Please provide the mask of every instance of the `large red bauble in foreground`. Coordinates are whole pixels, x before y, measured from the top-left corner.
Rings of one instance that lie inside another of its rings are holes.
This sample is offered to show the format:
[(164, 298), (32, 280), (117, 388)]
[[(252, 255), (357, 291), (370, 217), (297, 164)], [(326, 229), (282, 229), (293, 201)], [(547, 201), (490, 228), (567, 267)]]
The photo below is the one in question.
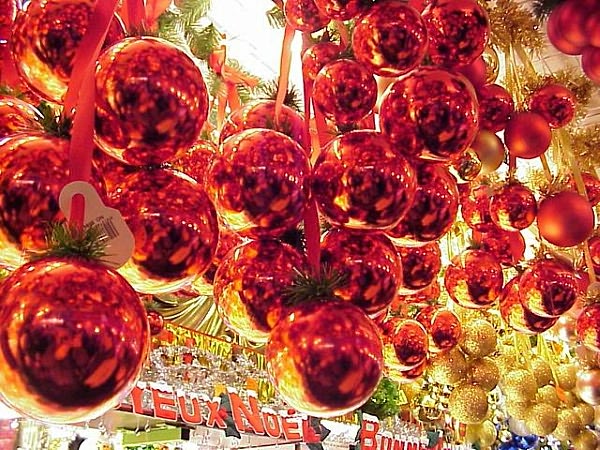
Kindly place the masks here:
[(595, 223), (595, 217), (594, 212), (588, 200), (574, 191), (563, 191), (546, 198), (540, 202), (538, 210), (537, 223), (539, 230), (541, 236), (549, 242), (554, 245), (562, 247), (571, 247), (580, 244), (586, 239), (590, 237), (593, 232)]
[(580, 342), (584, 344), (588, 348), (596, 352), (600, 352), (600, 303), (595, 303), (584, 308), (583, 310), (577, 319), (577, 336)]
[(94, 419), (119, 404), (132, 389), (140, 373), (148, 352), (149, 328), (145, 309), (137, 294), (119, 274), (100, 264), (79, 259), (45, 258), (22, 266), (4, 281), (0, 290), (0, 393), (3, 401), (24, 415), (46, 422), (71, 423)]
[(351, 304), (334, 300), (317, 301), (299, 304), (289, 310), (289, 314), (273, 328), (266, 349), (267, 370), (281, 397), (291, 406), (301, 412), (317, 417), (330, 417), (339, 416), (358, 408), (368, 400), (375, 390), (382, 376), (383, 364), (382, 342), (376, 326), (361, 309)]
[(0, 140), (18, 132), (31, 131), (42, 131), (42, 127), (41, 123), (42, 117), (41, 113), (34, 107), (24, 101), (12, 96), (0, 95)]
[(96, 115), (95, 120), (96, 142), (100, 148), (116, 158), (133, 165), (159, 164), (179, 156), (197, 141), (208, 114), (208, 94), (201, 71), (195, 63), (185, 52), (165, 40), (149, 37), (124, 39), (106, 50), (98, 61), (96, 76)]

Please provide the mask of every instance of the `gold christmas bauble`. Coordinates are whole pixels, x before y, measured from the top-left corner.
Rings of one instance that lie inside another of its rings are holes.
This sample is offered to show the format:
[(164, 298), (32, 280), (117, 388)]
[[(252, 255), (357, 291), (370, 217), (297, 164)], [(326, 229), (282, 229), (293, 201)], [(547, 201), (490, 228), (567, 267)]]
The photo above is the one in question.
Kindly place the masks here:
[(513, 401), (524, 402), (534, 400), (537, 392), (537, 384), (534, 375), (529, 371), (522, 369), (517, 369), (506, 373), (502, 378), (501, 384), (501, 388), (507, 398)]
[(497, 342), (497, 334), (492, 324), (485, 320), (478, 319), (470, 322), (463, 326), (463, 334), (460, 346), (465, 354), (474, 358), (480, 358), (489, 355), (495, 351)]
[(557, 394), (555, 387), (551, 385), (547, 385), (538, 389), (536, 396), (536, 401), (539, 403), (545, 403), (550, 405), (556, 407), (560, 406), (561, 402)]
[(524, 419), (530, 406), (531, 406), (531, 402), (518, 402), (507, 399), (505, 404), (506, 410), (509, 416), (513, 417), (516, 419)]
[(574, 439), (577, 435), (583, 431), (583, 425), (581, 419), (575, 410), (568, 408), (567, 409), (563, 409), (558, 412), (558, 424), (553, 433), (554, 436), (561, 441)]
[(473, 424), (467, 425), (465, 438), (466, 442), (474, 444), (478, 443), (480, 448), (491, 446), (495, 442), (497, 435), (497, 431), (493, 423), (489, 420), (485, 420), (485, 421), (479, 424)]
[(518, 355), (516, 351), (513, 347), (509, 347), (505, 346), (502, 351), (502, 353), (494, 358), (496, 364), (500, 371), (502, 375), (511, 370), (521, 367), (519, 360)]
[(584, 426), (592, 424), (594, 422), (595, 414), (594, 408), (590, 405), (586, 403), (579, 403), (574, 406), (574, 410), (579, 416)]
[(493, 390), (498, 384), (500, 377), (500, 371), (494, 360), (486, 357), (473, 361), (470, 368), (471, 378), (473, 383), (478, 385), (488, 391)]
[(422, 390), (422, 383), (421, 380), (407, 383), (401, 385), (401, 389), (404, 393), (409, 403), (413, 401)]
[(528, 430), (533, 434), (540, 436), (546, 436), (552, 433), (556, 429), (558, 422), (558, 415), (556, 410), (553, 406), (543, 403), (539, 403), (531, 406), (528, 410), (525, 417), (525, 422)]
[(567, 391), (574, 389), (577, 381), (577, 373), (578, 369), (575, 364), (562, 364), (557, 367), (555, 371), (556, 377), (559, 387)]
[(572, 443), (574, 448), (578, 450), (596, 450), (599, 443), (598, 439), (595, 433), (590, 430), (585, 430), (574, 438)]
[(494, 48), (489, 46), (484, 49), (482, 56), (486, 64), (486, 83), (494, 83), (498, 77), (500, 70), (500, 60), (498, 55)]
[(563, 398), (562, 400), (565, 407), (569, 407), (570, 408), (574, 407), (578, 402), (579, 404), (579, 400), (576, 394), (572, 392), (563, 392)]
[(468, 364), (464, 355), (461, 351), (456, 348), (447, 352), (439, 354), (432, 360), (430, 368), (430, 374), (433, 380), (439, 384), (456, 385), (464, 379), (467, 373), (468, 368)]
[(553, 377), (552, 371), (550, 366), (547, 362), (540, 358), (535, 358), (531, 360), (531, 371), (535, 378), (538, 387), (546, 386), (552, 381)]
[(468, 384), (463, 384), (456, 387), (451, 393), (448, 404), (449, 412), (452, 417), (460, 422), (467, 424), (475, 424), (480, 423), (488, 416), (488, 405), (487, 392), (479, 386)]

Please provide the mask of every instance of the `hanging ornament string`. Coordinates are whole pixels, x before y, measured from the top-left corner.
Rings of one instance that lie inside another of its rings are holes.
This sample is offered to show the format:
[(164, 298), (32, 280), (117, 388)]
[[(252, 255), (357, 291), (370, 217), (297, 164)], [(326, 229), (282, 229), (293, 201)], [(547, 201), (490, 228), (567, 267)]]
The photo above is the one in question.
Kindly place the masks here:
[(275, 117), (276, 125), (279, 126), (279, 122), (288, 87), (292, 53), (291, 47), (295, 34), (295, 29), (288, 24), (286, 24), (284, 32), (280, 62), (279, 78), (278, 83), (278, 88), (275, 107)]
[(145, 7), (144, 0), (125, 0), (126, 4), (126, 8), (128, 19), (129, 24), (128, 32), (139, 33), (144, 29), (145, 25)]

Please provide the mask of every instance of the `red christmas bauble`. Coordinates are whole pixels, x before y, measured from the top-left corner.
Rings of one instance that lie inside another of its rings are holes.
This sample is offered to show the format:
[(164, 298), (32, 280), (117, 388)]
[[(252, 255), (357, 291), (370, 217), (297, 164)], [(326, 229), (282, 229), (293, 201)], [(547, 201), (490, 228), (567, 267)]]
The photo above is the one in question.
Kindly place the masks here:
[(600, 12), (596, 7), (596, 10), (590, 10), (588, 15), (585, 21), (585, 32), (588, 37), (589, 45), (593, 47), (600, 47)]
[[(19, 11), (13, 25), (11, 43), (13, 56), (17, 69), (23, 80), (31, 90), (45, 99), (57, 103), (62, 102), (70, 80), (75, 54), (89, 26), (89, 20), (95, 7), (96, 0), (34, 0), (26, 4), (25, 10)], [(112, 45), (125, 37), (124, 29), (116, 16), (112, 21), (104, 45)]]
[(347, 133), (337, 137), (324, 148), (314, 165), (311, 190), (316, 200), (320, 211), (332, 224), (355, 229), (388, 229), (396, 225), (412, 205), (415, 194), (416, 186), (414, 170), (404, 157), (397, 152), (383, 135), (373, 130), (362, 130)]
[(0, 290), (0, 363), (0, 394), (6, 403), (24, 415), (44, 422), (71, 423), (89, 420), (98, 417), (117, 405), (132, 389), (140, 374), (148, 352), (149, 328), (144, 307), (137, 294), (119, 274), (98, 263), (81, 259), (55, 258), (44, 258), (20, 267), (4, 281)]
[(368, 4), (363, 0), (315, 0), (315, 3), (321, 12), (326, 16), (334, 20), (349, 20), (368, 10)]
[(584, 308), (577, 319), (576, 326), (577, 336), (580, 342), (588, 348), (596, 352), (600, 352), (600, 303), (594, 303)]
[(508, 231), (494, 227), (483, 233), (473, 232), (474, 239), (481, 247), (481, 249), (491, 254), (504, 266), (513, 266), (523, 259), (526, 246), (525, 241), (521, 233)]
[[(471, 83), (477, 92), (481, 88), (487, 83), (488, 73), (488, 69), (487, 64), (483, 56), (480, 56), (473, 61), (473, 62), (469, 64), (464, 66), (460, 66), (456, 67), (456, 70), (467, 78)], [(480, 118), (481, 116), (481, 110), (480, 112)], [(481, 122), (480, 125), (481, 128)]]
[(429, 358), (426, 359), (420, 364), (411, 369), (405, 370), (396, 370), (394, 364), (394, 358), (390, 358), (387, 354), (385, 359), (386, 367), (386, 375), (390, 378), (399, 383), (410, 383), (422, 377), (426, 370), (429, 366)]
[(151, 310), (147, 312), (147, 318), (149, 325), (150, 336), (156, 336), (160, 334), (164, 327), (164, 317), (159, 312)]
[(395, 317), (388, 321), (384, 326), (384, 345), (388, 351), (393, 351), (395, 357), (393, 366), (395, 370), (409, 370), (421, 364), (427, 359), (428, 353), (428, 335), (426, 330), (423, 325), (416, 320)]
[(7, 137), (20, 132), (34, 131), (42, 131), (43, 129), (41, 122), (42, 116), (40, 112), (30, 104), (11, 96), (0, 95), (0, 139)]
[(17, 7), (16, 6), (16, 0), (0, 0), (0, 28), (5, 27), (11, 27), (16, 14)]
[(505, 148), (501, 139), (494, 133), (484, 129), (480, 129), (470, 147), (477, 155), (482, 164), (481, 173), (485, 175), (496, 171), (501, 165), (505, 159)]
[(586, 76), (593, 82), (600, 85), (600, 47), (590, 47), (583, 48), (581, 60), (581, 66)]
[(386, 77), (396, 77), (407, 73), (418, 66), (425, 56), (427, 49), (427, 31), (424, 23), (420, 15), (414, 8), (400, 1), (388, 0), (376, 4), (366, 13), (357, 20), (352, 36), (352, 48), (357, 61), (364, 65), (375, 74)]
[(106, 191), (108, 194), (112, 193), (117, 186), (129, 175), (141, 169), (141, 166), (132, 166), (110, 156), (97, 148), (95, 148), (93, 154), (93, 161), (99, 170), (106, 186)]
[(302, 68), (304, 77), (311, 82), (313, 82), (322, 68), (327, 64), (338, 58), (338, 57), (343, 49), (337, 43), (331, 42), (320, 42), (313, 45), (306, 50), (302, 56)]
[(588, 240), (588, 244), (590, 251), (593, 267), (596, 274), (600, 274), (600, 236), (593, 236)]
[(497, 84), (486, 84), (477, 90), (477, 96), (479, 104), (479, 124), (481, 129), (497, 132), (505, 129), (511, 116), (513, 115), (515, 110), (514, 101), (509, 91), (505, 88)]
[(276, 236), (297, 225), (302, 218), (306, 200), (305, 178), (309, 172), (309, 165), (307, 155), (299, 144), (287, 136), (274, 130), (262, 129), (249, 129), (239, 133), (224, 142), (221, 149), (221, 154), (210, 167), (208, 188), (215, 200), (215, 205), (221, 217), (232, 230), (246, 237), (265, 237)]
[(505, 128), (504, 137), (506, 146), (511, 156), (527, 159), (533, 159), (543, 154), (549, 147), (552, 137), (551, 129), (547, 121), (539, 114), (532, 112), (520, 112), (511, 116)]
[(461, 212), (463, 219), (468, 226), (472, 229), (479, 232), (488, 232), (497, 227), (492, 220), (490, 210), (491, 194), (489, 186), (482, 185), (469, 190), (465, 195), (461, 196)]
[(429, 334), (429, 350), (433, 352), (440, 352), (449, 350), (455, 347), (459, 342), (462, 335), (462, 328), (460, 320), (455, 313), (447, 309), (436, 306), (428, 306), (420, 311), (416, 318), (420, 322), (424, 325)]
[(482, 54), (488, 42), (490, 31), (490, 24), (486, 10), (474, 0), (441, 0), (434, 3), (423, 11), (422, 15), (428, 31), (429, 39), (429, 47), (428, 54), (435, 65), (450, 67), (463, 66), (471, 63)]
[(437, 279), (427, 287), (414, 293), (405, 295), (399, 294), (393, 300), (389, 308), (391, 313), (395, 315), (407, 315), (409, 305), (416, 305), (424, 308), (425, 306), (435, 302), (439, 297), (441, 293), (440, 285)]
[(358, 121), (368, 115), (375, 106), (377, 99), (377, 84), (372, 74), (362, 65), (355, 61), (347, 59), (339, 59), (326, 64), (319, 72), (314, 82), (313, 89), (313, 101), (316, 107), (328, 118), (338, 124), (350, 124)]
[(101, 149), (124, 162), (135, 165), (159, 164), (179, 156), (197, 141), (208, 114), (208, 93), (199, 67), (186, 53), (174, 45), (160, 38), (144, 37), (125, 39), (105, 51), (100, 57), (96, 74), (96, 115), (95, 120), (96, 142)]
[(219, 234), (216, 211), (212, 203), (202, 187), (192, 179), (179, 172), (165, 169), (158, 169), (147, 171), (140, 171), (126, 177), (111, 194), (111, 205), (120, 211), (135, 238), (135, 247), (132, 257), (120, 270), (138, 292), (155, 294), (175, 291), (192, 282), (195, 277), (207, 270), (215, 253)]
[(478, 309), (491, 307), (501, 291), (503, 283), (503, 276), (502, 269), (498, 261), (490, 254), (481, 250), (467, 250), (453, 258), (445, 273), (444, 280), (445, 287), (453, 301), (465, 308)]
[(517, 183), (510, 183), (505, 185), (495, 192), (491, 198), (490, 203), (490, 215), (493, 222), (502, 229), (509, 231), (513, 231), (522, 230), (528, 227), (534, 222), (537, 212), (537, 203), (534, 195), (532, 191), (524, 185)]
[(439, 245), (436, 241), (417, 247), (397, 247), (402, 267), (402, 281), (398, 293), (402, 295), (411, 293), (426, 288), (436, 279), (441, 267), (441, 253)]
[(243, 244), (228, 253), (219, 266), (214, 278), (214, 299), (219, 313), (230, 328), (243, 337), (254, 342), (266, 342), (272, 329), (283, 316), (285, 309), (286, 290), (291, 287), (298, 271), (305, 272), (305, 262), (301, 254), (290, 246), (274, 240), (264, 239)]
[(554, 83), (542, 87), (534, 92), (529, 101), (529, 110), (540, 115), (547, 121), (551, 128), (559, 128), (568, 124), (573, 118), (575, 113), (576, 101), (575, 96), (572, 91), (567, 88), (563, 85)]
[(302, 303), (290, 309), (290, 313), (273, 328), (265, 352), (268, 373), (282, 398), (291, 406), (300, 411), (315, 417), (330, 417), (342, 415), (357, 408), (366, 402), (374, 392), (382, 376), (383, 364), (382, 344), (377, 328), (361, 309), (349, 303), (329, 300)]
[[(568, 0), (554, 7), (549, 17), (548, 26), (549, 35), (553, 34), (550, 40), (560, 51), (573, 49), (581, 49), (589, 44), (589, 36), (586, 32), (585, 22), (592, 10), (588, 10), (581, 1)], [(581, 51), (576, 53), (570, 52), (566, 54), (577, 54)], [(563, 40), (566, 45), (561, 45)]]
[(384, 234), (366, 233), (355, 233), (342, 229), (333, 229), (326, 233), (323, 239), (321, 250), (321, 261), (334, 271), (344, 276), (345, 282), (339, 287), (334, 290), (334, 294), (343, 301), (350, 302), (364, 310), (369, 315), (376, 314), (389, 306), (393, 300), (402, 281), (402, 270), (401, 263), (395, 248), (389, 239)]
[(399, 150), (410, 156), (429, 160), (448, 161), (459, 157), (472, 142), (478, 130), (478, 109), (475, 93), (469, 81), (460, 74), (429, 67), (425, 67), (414, 71), (393, 83), (388, 89), (380, 105), (380, 125), (382, 131)]
[(201, 139), (196, 142), (181, 156), (172, 162), (172, 167), (179, 171), (184, 173), (196, 181), (206, 189), (207, 183), (208, 169), (214, 160), (218, 155), (219, 151), (215, 144), (210, 141)]
[(520, 300), (519, 291), (519, 287), (520, 277), (515, 277), (506, 284), (499, 297), (500, 311), (503, 319), (510, 327), (519, 332), (526, 334), (539, 334), (549, 329), (557, 322), (558, 318), (546, 317), (538, 316), (524, 307)]
[(255, 128), (273, 129), (290, 137), (301, 145), (303, 144), (303, 140), (304, 120), (298, 112), (286, 105), (282, 105), (280, 115), (276, 120), (275, 113), (275, 109), (276, 102), (273, 100), (256, 100), (246, 104), (228, 116), (220, 132), (219, 141), (221, 144), (228, 138), (242, 131)]
[(293, 28), (302, 32), (311, 33), (319, 30), (323, 28), (328, 24), (330, 20), (317, 6), (315, 0), (286, 0), (284, 7), (284, 12), (287, 24)]
[[(597, 176), (591, 173), (583, 172), (581, 174), (584, 184), (588, 200), (591, 206), (596, 206), (600, 201), (600, 181)], [(574, 191), (578, 191), (577, 184), (575, 181), (574, 177), (570, 176), (568, 182), (568, 186), (570, 190)]]
[(595, 219), (594, 213), (589, 201), (577, 193), (569, 191), (563, 191), (542, 200), (539, 205), (537, 219), (537, 223), (539, 230), (541, 236), (552, 244), (562, 247), (571, 247), (580, 244), (591, 235), (594, 229)]
[(555, 318), (567, 312), (575, 303), (580, 293), (578, 281), (572, 270), (563, 264), (554, 260), (541, 260), (529, 267), (520, 277), (518, 288), (520, 301), (525, 308), (538, 316), (546, 318)]
[(428, 164), (421, 164), (416, 171), (417, 188), (412, 205), (402, 220), (393, 228), (385, 232), (397, 245), (406, 246), (420, 245), (437, 240), (447, 232), (455, 221), (458, 209), (458, 201), (459, 195), (456, 181), (446, 168), (440, 165)]

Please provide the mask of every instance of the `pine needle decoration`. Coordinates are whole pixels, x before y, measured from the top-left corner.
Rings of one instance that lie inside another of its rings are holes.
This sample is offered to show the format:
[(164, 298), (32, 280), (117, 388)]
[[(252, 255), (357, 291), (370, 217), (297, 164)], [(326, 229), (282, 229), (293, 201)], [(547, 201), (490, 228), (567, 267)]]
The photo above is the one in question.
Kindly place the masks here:
[(37, 108), (42, 115), (42, 125), (45, 131), (57, 137), (69, 137), (72, 126), (72, 118), (68, 117), (62, 116), (47, 102), (41, 102)]
[(285, 27), (286, 21), (284, 13), (278, 6), (274, 6), (274, 7), (266, 12), (268, 22), (271, 27), (276, 29), (280, 29)]
[[(298, 89), (294, 85), (290, 84), (288, 87), (284, 100), (284, 104), (297, 111), (302, 111), (302, 101)], [(277, 99), (278, 85), (279, 87), (278, 80), (273, 80), (266, 82), (258, 87), (258, 92), (259, 98), (271, 100)]]
[(316, 276), (296, 270), (296, 276), (294, 282), (285, 292), (285, 300), (287, 304), (292, 305), (308, 301), (322, 299), (335, 298), (335, 290), (345, 285), (348, 282), (346, 274), (340, 272), (326, 265), (321, 265), (320, 275)]
[(32, 259), (38, 259), (42, 257), (78, 257), (91, 260), (101, 260), (106, 254), (106, 235), (98, 224), (87, 225), (81, 228), (64, 221), (51, 224), (46, 233), (46, 238), (47, 250), (36, 252), (31, 254)]

